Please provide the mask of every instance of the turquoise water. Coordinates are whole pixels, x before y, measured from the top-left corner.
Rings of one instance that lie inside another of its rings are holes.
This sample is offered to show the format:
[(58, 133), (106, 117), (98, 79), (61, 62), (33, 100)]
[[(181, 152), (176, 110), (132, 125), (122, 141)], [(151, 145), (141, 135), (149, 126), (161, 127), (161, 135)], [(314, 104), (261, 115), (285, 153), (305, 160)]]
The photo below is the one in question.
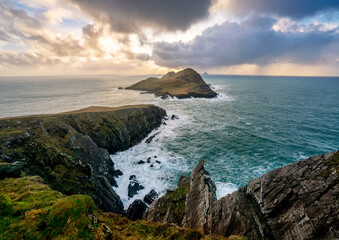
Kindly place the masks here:
[[(118, 179), (119, 186), (116, 190), (127, 206), (133, 199), (127, 199), (127, 188), (129, 175), (135, 174), (141, 183), (146, 187), (136, 198), (140, 198), (153, 188), (162, 193), (169, 187), (174, 187), (180, 174), (189, 174), (200, 159), (205, 159), (207, 168), (218, 187), (218, 198), (244, 185), (251, 179), (271, 170), (307, 157), (339, 149), (339, 78), (268, 77), (238, 76), (211, 76), (203, 76), (207, 82), (211, 84), (220, 95), (217, 99), (161, 100), (149, 94), (141, 94), (135, 91), (117, 90), (119, 86), (125, 87), (143, 78), (142, 77), (97, 76), (70, 78), (22, 78), (0, 79), (0, 117), (31, 114), (61, 112), (94, 105), (113, 106), (142, 103), (153, 103), (167, 110), (169, 115), (174, 114), (178, 116), (179, 120), (168, 120), (166, 124), (151, 134), (158, 133), (151, 144), (142, 143), (128, 150), (111, 156), (117, 168), (121, 169), (125, 174)], [(137, 165), (137, 160), (145, 160), (150, 156), (155, 163), (154, 155), (162, 163), (151, 166), (149, 164)]]

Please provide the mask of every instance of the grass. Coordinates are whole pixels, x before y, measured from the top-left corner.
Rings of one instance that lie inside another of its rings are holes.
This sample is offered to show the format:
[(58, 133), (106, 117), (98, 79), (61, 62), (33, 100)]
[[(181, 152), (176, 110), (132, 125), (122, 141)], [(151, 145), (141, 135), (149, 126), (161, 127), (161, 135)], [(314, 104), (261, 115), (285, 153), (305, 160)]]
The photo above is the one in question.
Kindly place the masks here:
[[(127, 89), (131, 89), (151, 92), (158, 96), (163, 96), (161, 95), (167, 94), (170, 96), (182, 96), (186, 95), (189, 96), (191, 92), (202, 94), (209, 94), (214, 93), (207, 85), (198, 73), (192, 69), (189, 68), (184, 70), (177, 73), (169, 73), (161, 78), (154, 78), (154, 77), (143, 80), (127, 88)], [(205, 89), (200, 87), (205, 86)]]
[[(128, 239), (132, 240), (143, 239), (171, 239), (175, 240), (194, 239), (207, 239), (214, 240), (227, 238), (217, 236), (206, 236), (199, 230), (182, 228), (172, 224), (153, 223), (146, 221), (131, 221), (124, 217), (111, 213), (106, 213), (97, 209), (91, 197), (84, 195), (76, 195), (66, 196), (58, 192), (51, 189), (43, 183), (41, 177), (25, 177), (21, 178), (8, 178), (0, 181), (0, 239), (59, 239), (57, 240), (70, 239), (74, 240), (81, 239)], [(171, 197), (176, 200), (187, 190), (185, 186), (178, 192), (171, 193)], [(237, 236), (232, 236), (228, 239), (238, 240), (245, 239)]]

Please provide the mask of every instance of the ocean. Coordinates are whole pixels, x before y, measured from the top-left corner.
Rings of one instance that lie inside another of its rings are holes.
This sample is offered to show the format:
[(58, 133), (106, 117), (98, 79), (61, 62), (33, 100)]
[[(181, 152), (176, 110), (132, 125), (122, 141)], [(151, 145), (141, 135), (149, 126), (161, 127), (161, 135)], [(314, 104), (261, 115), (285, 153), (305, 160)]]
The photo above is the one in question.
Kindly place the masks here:
[[(135, 198), (141, 198), (153, 189), (162, 194), (169, 188), (174, 188), (181, 173), (188, 176), (199, 160), (204, 159), (206, 167), (217, 186), (217, 194), (219, 198), (238, 189), (252, 179), (274, 169), (308, 157), (339, 149), (339, 77), (275, 77), (211, 75), (203, 76), (204, 80), (211, 85), (219, 95), (216, 99), (194, 99), (180, 100), (176, 99), (162, 100), (152, 95), (130, 90), (118, 90), (118, 87), (126, 87), (146, 77), (143, 76), (131, 76), (127, 77), (111, 75), (100, 76), (18, 77), (0, 77), (0, 117), (63, 112), (91, 106), (116, 106), (148, 103), (158, 105), (166, 110), (170, 118), (165, 124), (149, 135), (157, 134), (150, 144), (143, 142), (125, 151), (110, 155), (116, 167), (125, 174), (117, 179), (119, 187), (114, 190), (121, 196), (126, 208)], [(130, 175), (135, 175), (144, 187), (133, 199), (128, 199), (127, 190)], [(151, 164), (136, 164), (140, 160), (146, 161), (150, 156)], [(170, 119), (174, 113), (179, 119)]]

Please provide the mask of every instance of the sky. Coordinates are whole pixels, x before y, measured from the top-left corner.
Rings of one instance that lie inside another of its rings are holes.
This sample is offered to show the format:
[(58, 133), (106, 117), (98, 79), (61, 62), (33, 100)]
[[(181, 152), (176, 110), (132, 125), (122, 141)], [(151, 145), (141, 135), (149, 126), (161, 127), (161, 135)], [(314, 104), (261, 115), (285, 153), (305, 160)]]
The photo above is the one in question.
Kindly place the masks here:
[(313, 76), (339, 76), (339, 0), (160, 0), (0, 0), (0, 76), (71, 75), (106, 74), (138, 75), (159, 74), (191, 67), (202, 73), (217, 74)]

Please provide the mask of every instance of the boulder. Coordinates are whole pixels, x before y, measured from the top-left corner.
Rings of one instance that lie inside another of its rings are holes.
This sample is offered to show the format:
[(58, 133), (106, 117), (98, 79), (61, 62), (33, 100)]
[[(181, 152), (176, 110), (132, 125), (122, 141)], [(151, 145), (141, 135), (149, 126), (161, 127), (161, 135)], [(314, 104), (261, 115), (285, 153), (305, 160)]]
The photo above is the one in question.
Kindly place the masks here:
[(129, 179), (130, 181), (129, 185), (128, 186), (128, 196), (129, 198), (133, 198), (140, 190), (144, 189), (144, 185), (143, 187), (138, 180), (137, 180), (135, 175), (131, 175)]
[(155, 199), (157, 199), (159, 195), (154, 189), (152, 190), (147, 194), (145, 196), (143, 200), (145, 203), (149, 204), (149, 205), (155, 201)]
[(132, 220), (134, 221), (135, 220), (142, 219), (143, 216), (147, 208), (147, 206), (144, 202), (139, 199), (136, 199), (128, 208), (127, 213), (127, 217)]
[(20, 177), (24, 166), (25, 165), (24, 162), (18, 161), (17, 161), (13, 163), (0, 163), (0, 180), (5, 179), (3, 178), (14, 177)]

